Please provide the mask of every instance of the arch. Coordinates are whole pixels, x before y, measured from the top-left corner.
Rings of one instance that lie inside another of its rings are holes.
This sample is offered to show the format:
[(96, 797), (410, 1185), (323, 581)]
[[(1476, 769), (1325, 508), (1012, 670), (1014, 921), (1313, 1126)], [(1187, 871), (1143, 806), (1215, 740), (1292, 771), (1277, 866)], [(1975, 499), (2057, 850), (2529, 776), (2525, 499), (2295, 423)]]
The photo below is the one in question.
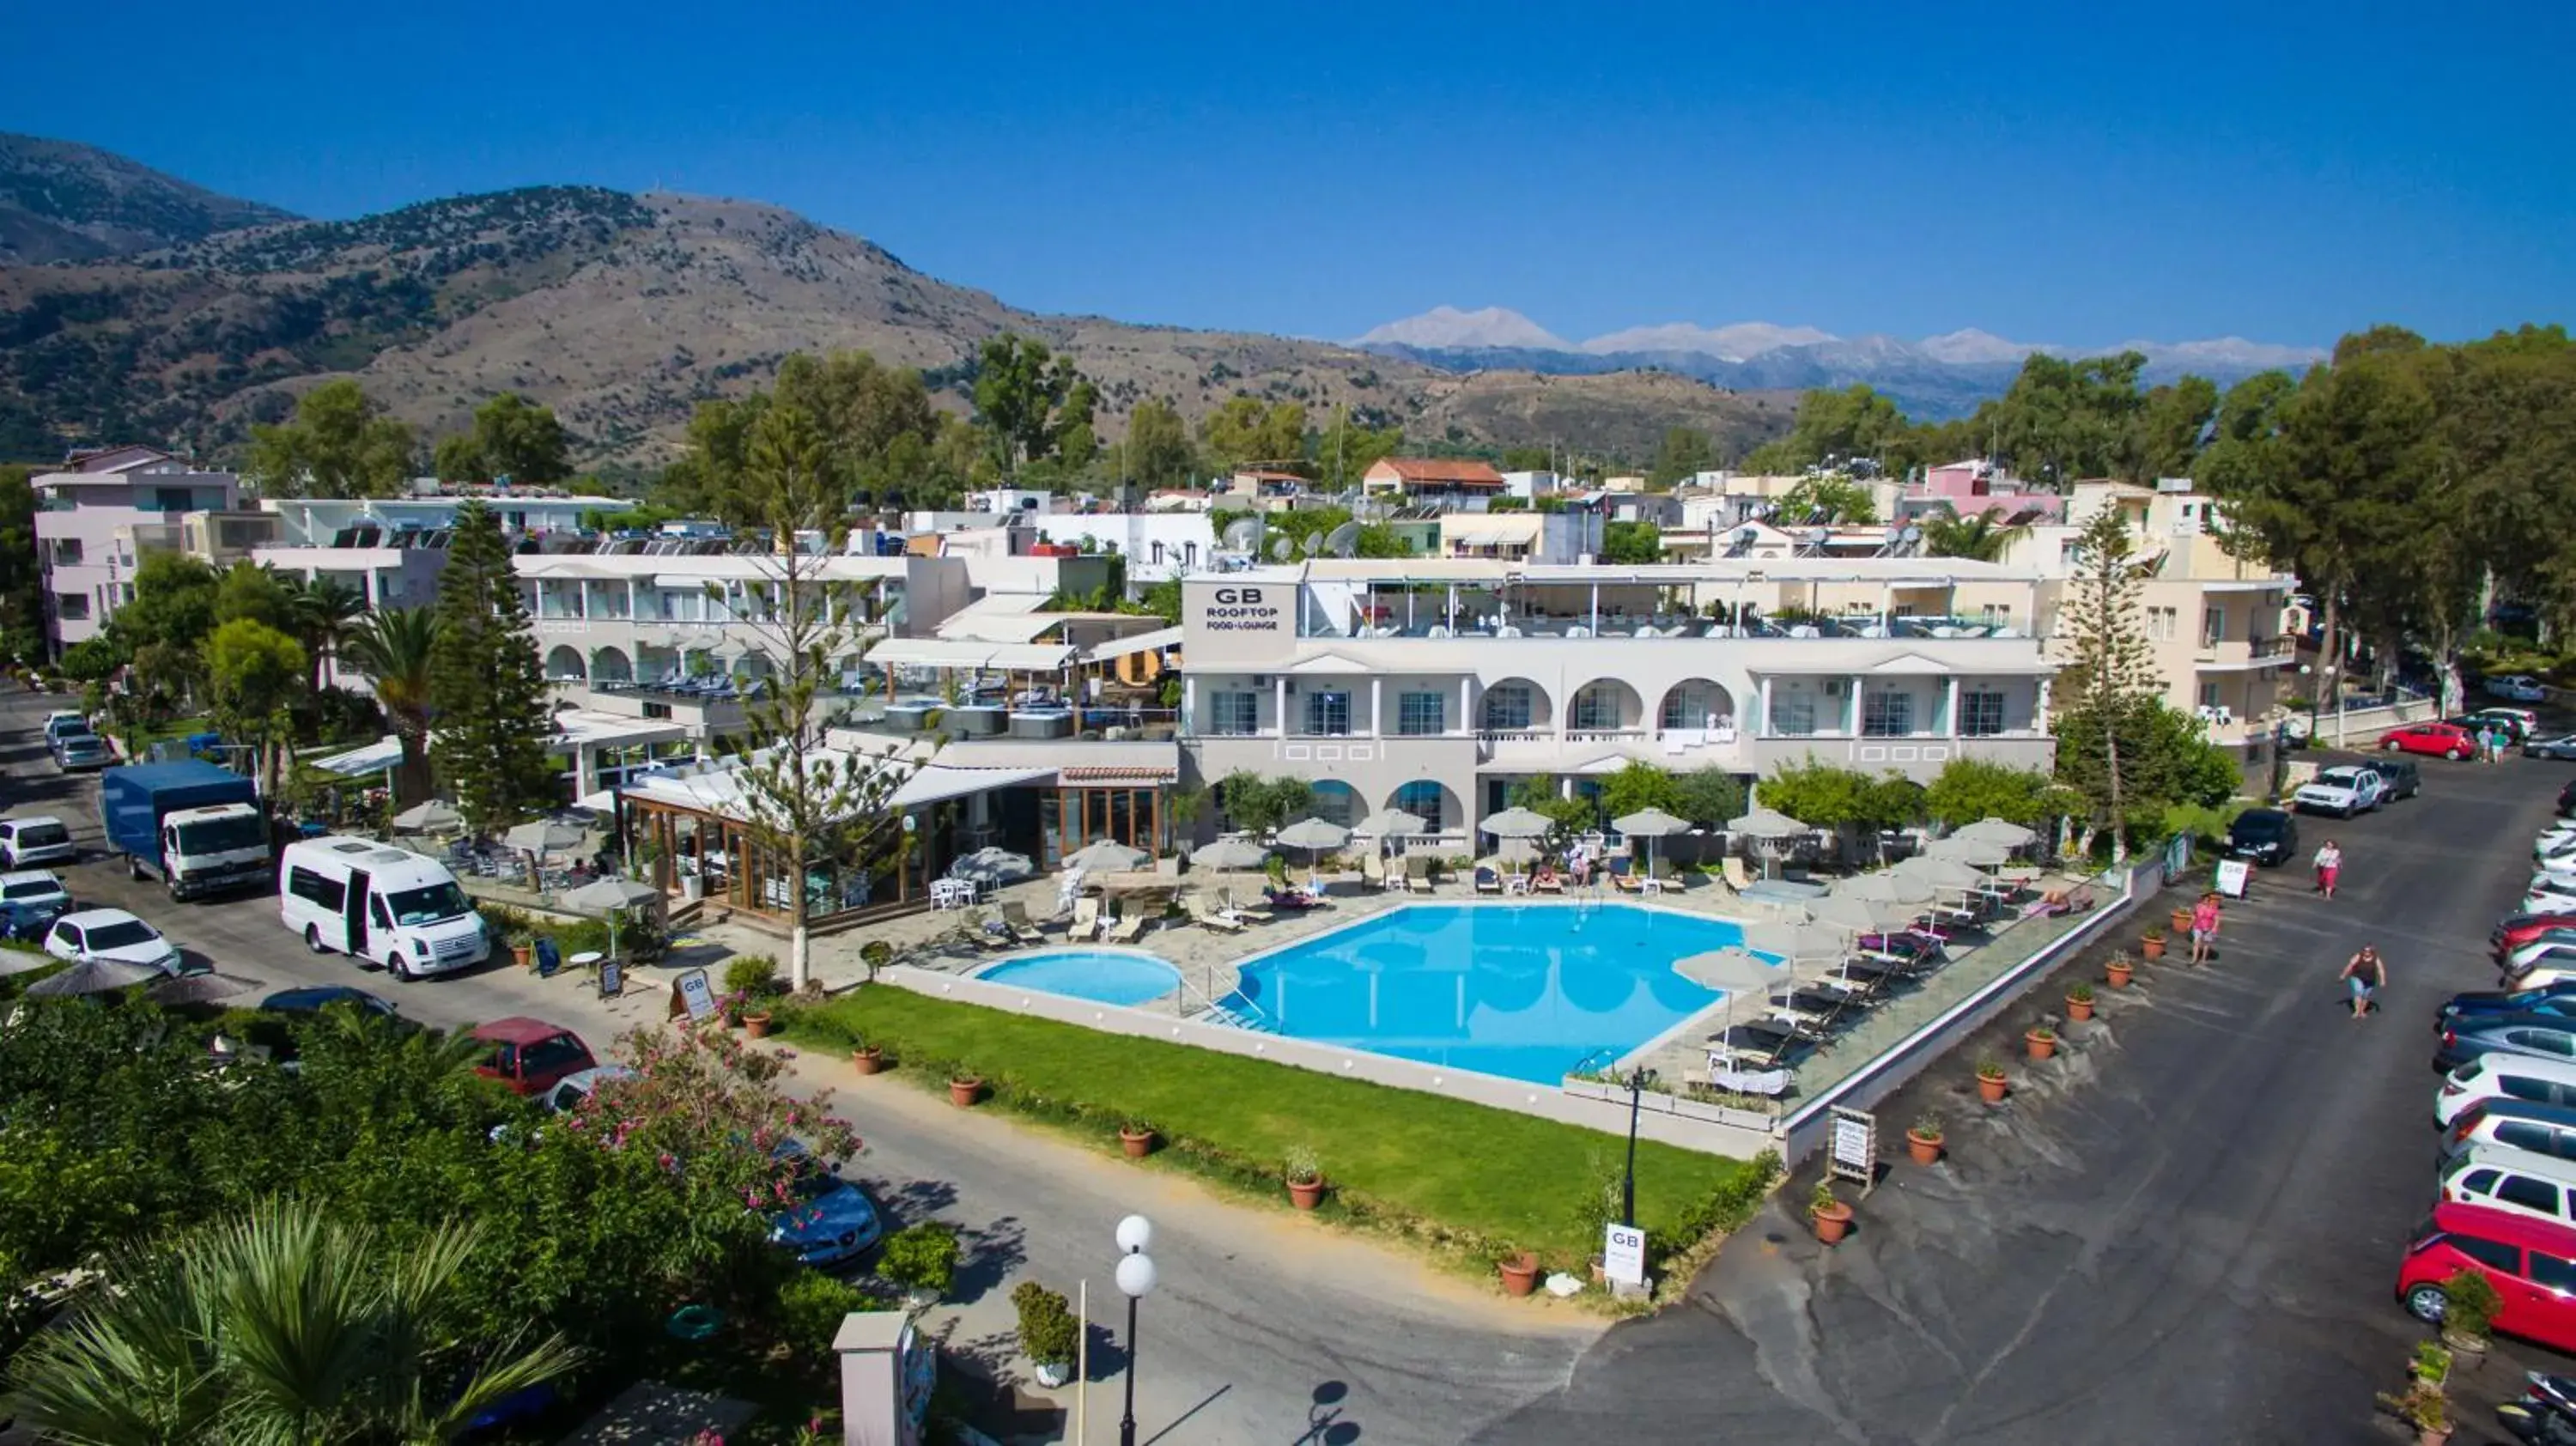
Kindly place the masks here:
[(558, 645), (549, 651), (545, 663), (545, 675), (551, 681), (586, 681), (587, 672), (579, 650), (567, 645)]
[(652, 685), (674, 680), (681, 675), (682, 659), (679, 651), (667, 646), (659, 646), (647, 643), (639, 646), (635, 662), (635, 674), (638, 680)]
[(772, 659), (765, 653), (755, 651), (746, 653), (734, 659), (729, 669), (738, 678), (756, 679), (770, 677), (773, 672)]
[(1567, 725), (1570, 730), (1580, 732), (1597, 732), (1640, 729), (1644, 721), (1643, 704), (1636, 690), (1625, 681), (1614, 677), (1604, 677), (1588, 683), (1574, 693), (1568, 708)]
[(1385, 807), (1413, 813), (1423, 819), (1429, 832), (1437, 833), (1462, 831), (1468, 821), (1460, 798), (1444, 784), (1435, 779), (1417, 779), (1397, 787), (1387, 798)]
[(634, 677), (633, 663), (623, 650), (614, 646), (604, 646), (593, 651), (589, 672), (594, 681), (632, 682)]
[(1312, 804), (1314, 816), (1348, 829), (1362, 820), (1368, 811), (1356, 790), (1342, 780), (1326, 778), (1312, 781)]
[(1718, 729), (1735, 726), (1736, 706), (1730, 690), (1710, 679), (1694, 677), (1681, 680), (1665, 691), (1658, 708), (1656, 727), (1664, 731)]
[(1529, 679), (1514, 676), (1488, 686), (1483, 692), (1477, 717), (1478, 732), (1503, 733), (1547, 730), (1553, 726), (1552, 700), (1544, 688)]

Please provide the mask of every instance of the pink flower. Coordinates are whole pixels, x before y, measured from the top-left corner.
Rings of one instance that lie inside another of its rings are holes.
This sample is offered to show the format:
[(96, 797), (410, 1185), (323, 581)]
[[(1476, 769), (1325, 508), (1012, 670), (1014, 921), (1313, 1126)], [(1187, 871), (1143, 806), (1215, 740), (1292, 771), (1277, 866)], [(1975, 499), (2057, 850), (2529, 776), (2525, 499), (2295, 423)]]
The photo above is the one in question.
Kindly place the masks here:
[(666, 1151), (659, 1154), (657, 1160), (658, 1166), (666, 1171), (675, 1169), (677, 1162), (675, 1156)]

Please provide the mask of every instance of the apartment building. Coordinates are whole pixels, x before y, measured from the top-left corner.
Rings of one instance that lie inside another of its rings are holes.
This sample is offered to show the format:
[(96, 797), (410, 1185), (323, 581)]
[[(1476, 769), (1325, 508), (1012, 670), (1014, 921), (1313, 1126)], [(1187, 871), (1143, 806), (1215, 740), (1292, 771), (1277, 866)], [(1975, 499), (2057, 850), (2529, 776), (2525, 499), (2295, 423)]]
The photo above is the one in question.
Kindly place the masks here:
[(1379, 808), (1406, 808), (1458, 843), (1524, 779), (1545, 773), (1576, 792), (1637, 758), (1675, 769), (1717, 767), (1748, 776), (1807, 759), (1928, 778), (1953, 757), (1980, 757), (2038, 769), (2051, 765), (2043, 578), (2031, 570), (1946, 559), (1793, 558), (1627, 568), (1528, 565), (1482, 560), (1322, 560), (1183, 580), (1181, 741), (1195, 775), (1211, 781), (1237, 769), (1304, 776), (1317, 786), (1319, 813), (1350, 823)]
[(275, 524), (239, 508), (239, 478), (232, 473), (201, 471), (175, 455), (147, 447), (125, 446), (72, 453), (62, 469), (30, 478), (36, 506), (34, 529), (43, 583), (49, 651), (58, 658), (63, 649), (97, 635), (116, 608), (133, 597), (133, 579), (143, 559), (156, 552), (192, 553), (223, 566), (248, 555)]
[(1492, 497), (1506, 494), (1508, 485), (1503, 475), (1488, 464), (1474, 460), (1387, 457), (1371, 465), (1362, 476), (1362, 492), (1367, 495), (1382, 495), (1409, 502), (1423, 502), (1480, 508)]
[[(2082, 567), (2080, 531), (2104, 511), (2117, 512), (2133, 529), (2141, 581), (2141, 618), (2169, 704), (2204, 718), (2219, 744), (2248, 752), (2247, 765), (2259, 763), (2271, 731), (2296, 689), (2295, 635), (2283, 621), (2297, 579), (2227, 553), (2220, 543), (2222, 503), (2196, 492), (2188, 479), (2166, 479), (2151, 487), (2108, 481), (2078, 482), (2066, 499), (2065, 522), (2032, 526), (2014, 536), (2004, 562), (2043, 574), (2053, 597), (2061, 595)], [(2052, 642), (2055, 656), (2064, 657), (2064, 639)]]

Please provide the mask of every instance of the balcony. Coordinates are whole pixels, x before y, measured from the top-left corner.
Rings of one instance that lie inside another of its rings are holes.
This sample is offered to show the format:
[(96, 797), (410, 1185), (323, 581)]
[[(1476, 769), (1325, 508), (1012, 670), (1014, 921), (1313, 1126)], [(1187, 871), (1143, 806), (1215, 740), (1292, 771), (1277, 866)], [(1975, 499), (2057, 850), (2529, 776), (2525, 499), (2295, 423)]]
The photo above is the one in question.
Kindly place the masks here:
[(2287, 635), (2232, 640), (2203, 638), (2195, 650), (2194, 663), (2200, 671), (2237, 671), (2294, 665), (2296, 660), (2295, 638)]

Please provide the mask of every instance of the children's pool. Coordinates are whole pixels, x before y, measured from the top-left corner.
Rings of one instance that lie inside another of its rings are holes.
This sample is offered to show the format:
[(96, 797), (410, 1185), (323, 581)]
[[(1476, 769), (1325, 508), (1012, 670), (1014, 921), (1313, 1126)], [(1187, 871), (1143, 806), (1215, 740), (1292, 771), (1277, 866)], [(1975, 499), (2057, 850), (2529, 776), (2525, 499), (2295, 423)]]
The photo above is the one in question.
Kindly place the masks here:
[(1243, 965), (1240, 988), (1221, 1003), (1250, 1028), (1466, 1070), (1552, 1085), (1578, 1067), (1600, 1068), (1724, 997), (1673, 972), (1676, 959), (1743, 942), (1739, 924), (1664, 909), (1611, 903), (1408, 905), (1258, 957)]
[(1139, 1005), (1171, 993), (1179, 985), (1180, 975), (1173, 965), (1146, 953), (1113, 950), (1058, 950), (1016, 958), (986, 967), (974, 976), (984, 981), (1026, 988), (1100, 1003), (1125, 1006)]

